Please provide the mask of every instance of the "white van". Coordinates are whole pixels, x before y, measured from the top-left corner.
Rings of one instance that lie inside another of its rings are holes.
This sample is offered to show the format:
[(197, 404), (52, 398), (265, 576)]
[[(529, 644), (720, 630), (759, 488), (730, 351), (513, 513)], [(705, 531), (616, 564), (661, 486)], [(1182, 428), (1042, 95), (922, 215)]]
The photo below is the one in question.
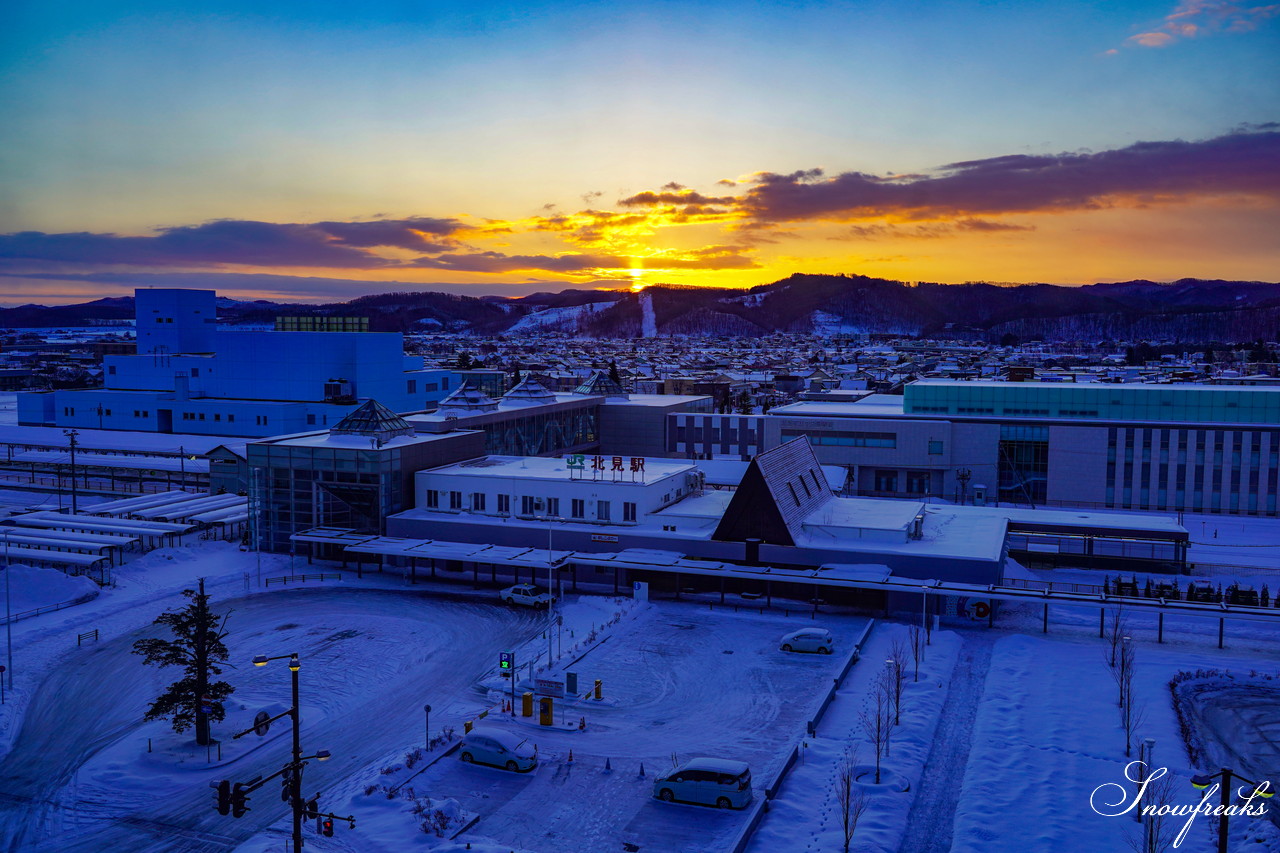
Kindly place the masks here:
[(665, 802), (676, 801), (716, 806), (723, 809), (734, 808), (744, 808), (752, 801), (751, 778), (749, 767), (745, 762), (713, 758), (693, 758), (654, 783), (653, 796)]
[(780, 649), (787, 652), (813, 652), (823, 654), (831, 654), (834, 649), (834, 637), (828, 629), (812, 627), (791, 633), (781, 638)]
[(459, 757), (464, 763), (481, 763), (504, 768), (510, 771), (524, 772), (533, 769), (537, 764), (536, 750), (528, 744), (527, 739), (502, 729), (489, 727), (476, 727), (462, 738)]

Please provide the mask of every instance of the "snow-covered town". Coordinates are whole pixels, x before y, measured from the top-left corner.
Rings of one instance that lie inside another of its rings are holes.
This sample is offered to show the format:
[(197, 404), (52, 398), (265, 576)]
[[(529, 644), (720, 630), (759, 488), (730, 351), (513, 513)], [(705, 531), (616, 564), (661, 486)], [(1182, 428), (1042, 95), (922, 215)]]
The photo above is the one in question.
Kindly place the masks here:
[[(1104, 377), (1057, 384), (1006, 370), (986, 379), (911, 377), (898, 395), (751, 391), (780, 397), (765, 413), (714, 414), (715, 394), (638, 392), (631, 367), (589, 368), (568, 391), (530, 364), (488, 373), (401, 357), (399, 335), (358, 331), (222, 331), (203, 322), (216, 311), (210, 291), (138, 290), (135, 352), (103, 356), (103, 386), (10, 394), (0, 432), (9, 458), (3, 501), (5, 664), (0, 722), (0, 836), (10, 850), (391, 851), (911, 851), (1219, 849), (1219, 807), (1232, 805), (1227, 849), (1280, 850), (1280, 835), (1269, 807), (1280, 715), (1280, 530), (1275, 501), (1278, 388)], [(83, 427), (74, 412), (134, 408), (166, 410), (165, 422), (223, 424), (226, 436)], [(313, 412), (288, 434), (243, 435), (279, 416), (282, 404)], [(406, 397), (364, 397), (411, 389), (429, 375), (443, 396), (415, 411)], [(254, 372), (240, 375), (226, 344), (254, 354)], [(834, 344), (815, 375), (840, 379)], [(313, 393), (339, 372), (350, 376), (339, 395)], [(727, 431), (753, 431), (747, 453)], [(682, 442), (696, 428), (723, 438)], [(1055, 412), (1028, 418), (1028, 399)], [(999, 414), (971, 412), (975, 398)]]
[(279, 0), (6, 0), (0, 68), (0, 853), (1280, 853), (1280, 211), (1280, 4), (1213, 0), (1072, 3), (591, 0)]

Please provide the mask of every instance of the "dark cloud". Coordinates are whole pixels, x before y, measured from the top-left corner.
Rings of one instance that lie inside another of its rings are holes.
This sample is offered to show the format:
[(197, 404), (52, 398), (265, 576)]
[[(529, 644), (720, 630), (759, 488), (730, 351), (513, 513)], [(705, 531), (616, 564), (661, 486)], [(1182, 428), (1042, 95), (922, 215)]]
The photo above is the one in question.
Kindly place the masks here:
[(662, 188), (662, 192), (644, 191), (619, 200), (618, 204), (625, 207), (666, 205), (684, 206), (689, 205), (704, 206), (733, 204), (738, 200), (733, 196), (709, 197), (692, 190), (681, 188), (676, 185), (668, 184)]
[(953, 235), (958, 232), (969, 232), (986, 233), (1034, 231), (1036, 227), (1017, 224), (971, 218), (966, 218), (951, 222), (933, 222), (908, 225), (885, 223), (857, 224), (849, 226), (842, 234), (827, 238), (836, 241), (849, 239), (872, 240), (891, 238), (922, 239), (934, 239)]
[(890, 214), (924, 219), (1097, 208), (1123, 196), (1148, 201), (1226, 194), (1280, 197), (1280, 132), (1238, 132), (1199, 142), (1172, 141), (1144, 142), (1111, 151), (1049, 155), (1011, 155), (947, 164), (938, 175), (905, 181), (852, 172), (825, 178), (819, 169), (786, 174), (765, 173), (755, 176), (755, 184), (740, 201), (741, 208), (760, 221), (790, 221), (811, 219), (848, 220)]
[(628, 260), (617, 256), (580, 254), (569, 254), (556, 256), (544, 255), (510, 255), (493, 251), (445, 254), (416, 259), (412, 265), (461, 272), (508, 272), (518, 270), (540, 270), (563, 273), (579, 273), (602, 268), (620, 268), (628, 266)]
[(464, 227), (453, 219), (412, 218), (361, 222), (273, 223), (244, 220), (219, 220), (196, 225), (161, 228), (155, 236), (124, 236), (108, 233), (48, 233), (31, 231), (0, 235), (0, 259), (44, 263), (150, 266), (186, 266), (230, 265), (371, 268), (389, 263), (368, 250), (379, 246), (426, 252), (447, 250), (456, 244), (450, 237)]

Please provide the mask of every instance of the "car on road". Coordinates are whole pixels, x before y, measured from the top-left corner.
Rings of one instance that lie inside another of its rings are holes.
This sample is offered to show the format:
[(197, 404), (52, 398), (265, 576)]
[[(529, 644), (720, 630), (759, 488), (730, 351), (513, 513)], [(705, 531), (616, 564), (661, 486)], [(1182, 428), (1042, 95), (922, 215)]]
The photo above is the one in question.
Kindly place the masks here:
[(834, 649), (834, 637), (828, 629), (811, 627), (793, 632), (783, 637), (780, 642), (780, 650), (788, 652), (806, 652), (824, 654), (831, 654)]
[(508, 604), (539, 608), (549, 608), (555, 599), (549, 591), (535, 584), (521, 584), (503, 589), (500, 593), (500, 599)]
[(741, 761), (702, 757), (691, 759), (655, 781), (653, 788), (653, 796), (665, 802), (675, 801), (715, 806), (722, 809), (744, 808), (752, 801), (751, 774), (748, 764)]
[(463, 737), (458, 758), (465, 763), (482, 763), (515, 772), (527, 772), (537, 766), (536, 749), (528, 743), (527, 738), (500, 728), (490, 727), (475, 727)]

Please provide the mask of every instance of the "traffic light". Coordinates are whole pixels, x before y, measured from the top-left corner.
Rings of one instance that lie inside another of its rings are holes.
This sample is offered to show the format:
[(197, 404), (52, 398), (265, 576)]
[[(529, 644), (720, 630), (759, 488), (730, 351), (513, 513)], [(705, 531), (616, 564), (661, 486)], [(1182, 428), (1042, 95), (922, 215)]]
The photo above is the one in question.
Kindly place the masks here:
[(222, 780), (210, 785), (216, 789), (216, 797), (215, 808), (218, 813), (225, 816), (229, 814), (231, 810), (231, 783), (227, 780)]
[(305, 803), (304, 818), (308, 819), (319, 818), (319, 810), (318, 795)]
[(332, 837), (334, 833), (334, 826), (332, 818), (325, 818), (322, 824), (322, 835), (326, 837)]
[(281, 777), (281, 791), (280, 798), (282, 802), (286, 802), (290, 801), (292, 795), (293, 777), (293, 770), (286, 770)]
[(236, 818), (242, 817), (249, 809), (247, 805), (247, 791), (241, 789), (247, 787), (242, 783), (235, 783), (234, 787), (231, 793), (232, 816)]

